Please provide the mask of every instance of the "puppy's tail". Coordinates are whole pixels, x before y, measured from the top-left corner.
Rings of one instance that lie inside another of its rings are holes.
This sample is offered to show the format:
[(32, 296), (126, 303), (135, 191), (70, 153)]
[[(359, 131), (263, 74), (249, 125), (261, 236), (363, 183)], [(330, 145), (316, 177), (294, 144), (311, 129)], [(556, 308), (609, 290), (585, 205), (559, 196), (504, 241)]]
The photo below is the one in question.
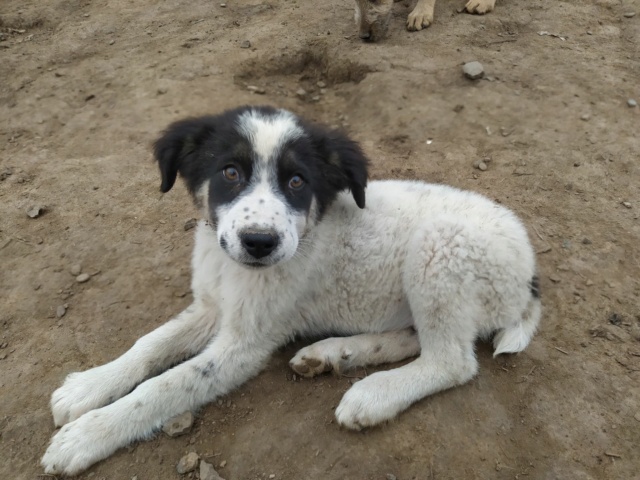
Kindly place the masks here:
[(494, 349), (494, 357), (503, 353), (514, 353), (519, 352), (525, 349), (529, 343), (538, 326), (542, 311), (540, 298), (532, 297), (523, 313), (522, 318), (518, 323), (499, 330), (494, 337), (493, 341)]

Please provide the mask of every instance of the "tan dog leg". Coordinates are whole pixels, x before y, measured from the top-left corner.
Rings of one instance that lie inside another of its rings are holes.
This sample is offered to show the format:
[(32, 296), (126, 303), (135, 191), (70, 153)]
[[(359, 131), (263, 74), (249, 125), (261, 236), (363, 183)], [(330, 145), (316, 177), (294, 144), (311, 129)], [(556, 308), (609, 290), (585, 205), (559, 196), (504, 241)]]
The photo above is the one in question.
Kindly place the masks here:
[(495, 4), (495, 0), (469, 0), (466, 4), (465, 9), (470, 13), (483, 14), (491, 12), (494, 8)]
[(436, 0), (419, 0), (412, 12), (408, 15), (407, 22), (407, 29), (410, 31), (418, 31), (429, 26), (433, 22), (434, 8)]

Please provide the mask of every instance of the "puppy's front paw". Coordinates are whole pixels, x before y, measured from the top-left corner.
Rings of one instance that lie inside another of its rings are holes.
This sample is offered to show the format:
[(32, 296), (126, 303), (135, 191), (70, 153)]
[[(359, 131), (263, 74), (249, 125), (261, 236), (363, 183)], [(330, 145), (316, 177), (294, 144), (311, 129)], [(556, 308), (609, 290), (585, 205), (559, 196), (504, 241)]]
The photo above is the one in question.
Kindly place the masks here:
[(111, 438), (108, 427), (104, 428), (102, 416), (97, 410), (87, 414), (72, 422), (65, 425), (52, 439), (50, 444), (41, 461), (46, 473), (53, 474), (76, 475), (98, 461), (113, 453), (119, 446), (113, 447), (110, 443)]
[(482, 14), (488, 13), (492, 11), (495, 5), (495, 0), (469, 0), (465, 6), (465, 8), (469, 13)]
[(118, 379), (113, 378), (104, 366), (81, 372), (73, 373), (67, 376), (63, 385), (54, 392), (51, 399), (51, 407), (55, 425), (60, 426), (73, 421), (89, 411), (106, 405), (117, 399), (116, 394)]
[(407, 30), (412, 31), (418, 31), (429, 26), (433, 21), (433, 12), (423, 11), (417, 11), (417, 9), (409, 13), (407, 20)]
[(378, 380), (379, 374), (387, 372), (380, 372), (366, 378), (353, 385), (345, 394), (336, 410), (336, 416), (338, 423), (350, 429), (357, 430), (376, 425), (393, 418), (406, 407), (398, 404), (390, 393)]

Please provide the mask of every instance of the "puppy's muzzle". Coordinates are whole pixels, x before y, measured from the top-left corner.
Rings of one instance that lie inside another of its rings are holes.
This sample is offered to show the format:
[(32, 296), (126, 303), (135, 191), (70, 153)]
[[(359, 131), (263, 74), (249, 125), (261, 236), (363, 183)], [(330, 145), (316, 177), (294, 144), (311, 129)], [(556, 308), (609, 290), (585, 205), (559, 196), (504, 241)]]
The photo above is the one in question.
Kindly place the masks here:
[(247, 232), (240, 235), (241, 244), (247, 253), (256, 259), (260, 259), (269, 255), (276, 249), (279, 243), (279, 236), (273, 232)]

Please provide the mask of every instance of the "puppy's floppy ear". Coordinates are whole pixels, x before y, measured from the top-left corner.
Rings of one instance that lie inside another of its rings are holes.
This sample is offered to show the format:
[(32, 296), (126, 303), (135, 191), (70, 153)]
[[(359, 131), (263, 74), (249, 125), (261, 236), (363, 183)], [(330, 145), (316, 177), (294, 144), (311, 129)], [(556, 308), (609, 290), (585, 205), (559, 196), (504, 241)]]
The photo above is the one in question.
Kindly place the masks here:
[[(166, 193), (174, 186), (178, 171), (185, 178), (185, 172), (198, 167), (193, 165), (189, 158), (207, 136), (214, 132), (215, 128), (214, 117), (210, 117), (190, 118), (171, 124), (154, 144), (154, 155), (159, 167), (161, 175), (161, 192)], [(193, 185), (187, 185), (191, 191)]]
[(369, 161), (362, 151), (358, 143), (350, 139), (342, 132), (335, 130), (324, 130), (316, 127), (312, 132), (312, 136), (314, 143), (325, 163), (324, 174), (325, 178), (336, 190), (340, 191), (348, 188), (351, 192), (355, 201), (359, 208), (365, 208), (365, 190), (367, 183)]

